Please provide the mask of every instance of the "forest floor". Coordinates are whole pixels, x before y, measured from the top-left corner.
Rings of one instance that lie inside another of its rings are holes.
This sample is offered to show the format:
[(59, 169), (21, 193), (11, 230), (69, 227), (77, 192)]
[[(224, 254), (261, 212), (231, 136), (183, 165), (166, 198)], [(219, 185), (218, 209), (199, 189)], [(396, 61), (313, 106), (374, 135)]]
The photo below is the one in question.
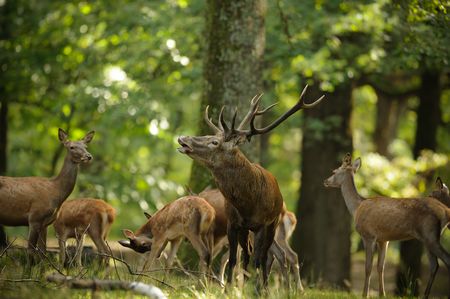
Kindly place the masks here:
[[(110, 291), (76, 290), (45, 281), (46, 276), (52, 273), (60, 271), (68, 275), (88, 278), (139, 281), (158, 286), (170, 298), (255, 298), (254, 281), (247, 282), (245, 287), (234, 287), (226, 291), (216, 283), (204, 279), (200, 279), (196, 271), (184, 272), (177, 270), (153, 272), (147, 277), (141, 277), (130, 274), (125, 264), (119, 261), (110, 262), (111, 266), (106, 269), (102, 269), (95, 263), (84, 269), (77, 269), (63, 270), (58, 266), (55, 252), (56, 240), (49, 240), (48, 244), (50, 253), (46, 261), (28, 271), (24, 268), (25, 258), (24, 249), (14, 249), (10, 250), (0, 258), (0, 298), (145, 298), (126, 291)], [(272, 279), (270, 285), (267, 298), (360, 298), (364, 281), (364, 253), (357, 253), (352, 256), (351, 293), (323, 288), (318, 285), (308, 286), (303, 294), (297, 294), (287, 291), (280, 283), (278, 279)], [(389, 254), (385, 269), (385, 280), (387, 296), (394, 298), (396, 259), (395, 255)], [(115, 242), (109, 242), (115, 256), (124, 260), (133, 268), (142, 261), (142, 256), (122, 247)], [(432, 297), (446, 297), (447, 291), (447, 275), (445, 267), (441, 265), (432, 290)], [(377, 296), (378, 278), (376, 271), (376, 263), (374, 262), (371, 284), (371, 297)], [(422, 284), (426, 284), (428, 273), (428, 267), (424, 263)], [(92, 246), (91, 240), (86, 240), (86, 246)], [(23, 245), (20, 241), (16, 241), (14, 245)]]

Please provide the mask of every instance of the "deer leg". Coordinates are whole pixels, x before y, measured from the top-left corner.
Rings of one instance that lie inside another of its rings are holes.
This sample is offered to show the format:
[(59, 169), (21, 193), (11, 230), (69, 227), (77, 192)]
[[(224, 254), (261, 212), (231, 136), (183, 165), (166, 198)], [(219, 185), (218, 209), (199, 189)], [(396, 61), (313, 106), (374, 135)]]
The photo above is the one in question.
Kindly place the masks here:
[(219, 278), (223, 285), (224, 283), (225, 285), (225, 269), (229, 260), (229, 251), (228, 251), (224, 253), (221, 258), (220, 269)]
[(60, 262), (63, 267), (65, 266), (66, 252), (66, 239), (61, 237), (62, 236), (58, 236), (59, 250), (59, 254)]
[(280, 267), (280, 270), (282, 274), (284, 282), (285, 283), (287, 288), (291, 287), (290, 286), (289, 282), (289, 278), (285, 251), (280, 246), (276, 240), (275, 239), (270, 247), (266, 263), (267, 272), (270, 273), (271, 268), (274, 256), (277, 260)]
[(27, 251), (28, 249), (28, 254), (31, 264), (35, 264), (37, 260), (36, 254), (37, 252), (37, 244), (40, 233), (41, 227), (41, 223), (39, 222), (30, 222), (29, 225), (29, 231), (28, 244)]
[(208, 249), (206, 245), (202, 240), (202, 238), (198, 236), (189, 234), (186, 236), (194, 248), (197, 252), (200, 258), (200, 271), (206, 273), (208, 269), (211, 254)]
[(298, 260), (298, 256), (285, 239), (280, 239), (282, 240), (277, 240), (279, 244), (286, 254), (286, 258), (289, 265), (290, 271), (293, 272), (295, 284), (298, 291), (303, 292), (304, 290), (301, 280), (299, 263)]
[(377, 242), (378, 248), (378, 259), (377, 268), (378, 272), (379, 288), (379, 296), (385, 296), (384, 279), (384, 274), (385, 258), (388, 245), (388, 242), (383, 242), (379, 241), (381, 242)]
[(240, 245), (242, 249), (243, 261), (243, 267), (244, 271), (247, 271), (248, 270), (248, 266), (250, 259), (249, 247), (248, 240), (249, 231), (241, 228), (239, 231), (238, 236), (238, 240)]
[(46, 249), (47, 231), (47, 226), (43, 225), (41, 228), (38, 238), (37, 243), (37, 247), (40, 254), (44, 254), (46, 253)]
[(437, 256), (434, 254), (427, 248), (427, 250), (426, 250), (429, 261), (430, 274), (426, 289), (424, 295), (425, 298), (428, 298), (430, 293), (433, 282), (436, 274), (438, 270), (439, 265), (438, 264)]
[(83, 246), (85, 235), (84, 233), (79, 234), (81, 235), (76, 236), (76, 249), (74, 259), (76, 262), (77, 266), (81, 267), (82, 265), (82, 256)]
[(153, 266), (156, 259), (159, 257), (166, 246), (168, 242), (166, 239), (162, 239), (164, 240), (159, 240), (159, 241), (152, 244), (152, 248), (147, 257), (142, 269), (142, 273), (148, 269), (152, 269)]
[(227, 268), (227, 283), (231, 284), (233, 276), (233, 271), (236, 264), (237, 257), (238, 237), (238, 233), (237, 228), (233, 227), (228, 222), (227, 230), (227, 234), (229, 246), (229, 258)]
[[(271, 223), (265, 230), (265, 232), (263, 246), (261, 254), (261, 260), (260, 262), (262, 267), (263, 277), (263, 286), (267, 288), (268, 281), (268, 277), (269, 273), (267, 270), (267, 262), (269, 249), (272, 245), (274, 243), (274, 239), (276, 230), (276, 223)], [(285, 262), (285, 258), (284, 256), (284, 260)]]
[(369, 294), (370, 281), (372, 268), (373, 264), (373, 256), (375, 244), (375, 241), (372, 239), (364, 239), (363, 237), (365, 248), (366, 253), (365, 270), (365, 281), (363, 293), (363, 298), (367, 298)]
[[(448, 286), (450, 286), (450, 255), (442, 246), (439, 242), (439, 237), (431, 242), (426, 242), (427, 251), (429, 251), (430, 267), (430, 276), (424, 296), (426, 299), (429, 295), (434, 279), (436, 273), (432, 273), (437, 271), (438, 267), (437, 260), (435, 268), (432, 268), (434, 261), (433, 263), (432, 259), (436, 259), (432, 256), (436, 256), (442, 260), (446, 266), (448, 271), (448, 277), (449, 281)], [(450, 291), (449, 289), (448, 297), (450, 298)]]
[(172, 267), (174, 259), (176, 256), (176, 254), (183, 239), (182, 237), (175, 239), (170, 242), (170, 251), (166, 261), (166, 267), (170, 268), (171, 267)]

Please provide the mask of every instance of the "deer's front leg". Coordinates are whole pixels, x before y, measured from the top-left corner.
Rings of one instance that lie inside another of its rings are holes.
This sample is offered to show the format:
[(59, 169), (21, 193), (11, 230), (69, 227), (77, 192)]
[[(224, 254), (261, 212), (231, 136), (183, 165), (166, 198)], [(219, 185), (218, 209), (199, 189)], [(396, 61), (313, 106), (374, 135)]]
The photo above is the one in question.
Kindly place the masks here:
[(159, 257), (166, 246), (168, 242), (167, 240), (159, 240), (155, 242), (152, 245), (151, 251), (149, 252), (145, 262), (142, 269), (142, 273), (148, 269), (152, 269), (153, 266), (156, 259)]
[(363, 238), (366, 253), (365, 270), (365, 281), (363, 293), (363, 298), (367, 298), (369, 294), (370, 281), (373, 262), (373, 255), (375, 247), (375, 241), (372, 239), (367, 238)]
[(244, 271), (247, 271), (249, 262), (250, 261), (249, 244), (248, 239), (249, 231), (246, 229), (241, 228), (239, 231), (238, 235), (238, 239), (239, 243), (242, 248), (243, 256), (243, 267)]
[(227, 282), (229, 285), (232, 281), (233, 275), (233, 271), (236, 264), (237, 258), (238, 236), (238, 228), (234, 226), (229, 222), (227, 228), (227, 234), (229, 246), (229, 258), (227, 268)]

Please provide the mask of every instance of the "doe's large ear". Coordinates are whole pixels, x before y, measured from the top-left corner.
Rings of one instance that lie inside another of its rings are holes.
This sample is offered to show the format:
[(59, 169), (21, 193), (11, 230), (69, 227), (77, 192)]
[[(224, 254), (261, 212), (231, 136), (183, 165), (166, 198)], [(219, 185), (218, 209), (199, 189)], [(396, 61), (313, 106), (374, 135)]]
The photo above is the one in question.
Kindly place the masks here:
[(436, 181), (435, 183), (437, 188), (439, 189), (443, 189), (443, 183), (440, 177), (437, 177)]
[(357, 158), (353, 163), (352, 166), (353, 172), (357, 172), (357, 171), (361, 166), (361, 158)]
[(59, 128), (58, 129), (58, 137), (60, 141), (60, 142), (65, 143), (63, 142), (67, 141), (68, 135), (63, 129)]
[(85, 144), (89, 143), (93, 138), (95, 133), (95, 131), (92, 131), (88, 132), (82, 140)]
[(125, 237), (131, 240), (134, 240), (135, 239), (135, 235), (134, 234), (131, 230), (127, 229), (123, 229), (122, 231)]

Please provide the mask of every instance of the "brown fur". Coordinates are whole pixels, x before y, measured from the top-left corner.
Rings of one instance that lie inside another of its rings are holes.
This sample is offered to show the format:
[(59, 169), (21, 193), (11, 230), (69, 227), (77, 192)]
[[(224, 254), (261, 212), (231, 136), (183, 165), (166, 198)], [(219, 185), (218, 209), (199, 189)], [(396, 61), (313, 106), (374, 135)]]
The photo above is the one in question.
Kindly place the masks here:
[(210, 265), (212, 251), (215, 213), (214, 209), (204, 199), (197, 196), (185, 196), (170, 203), (165, 206), (154, 215), (149, 218), (147, 222), (134, 233), (128, 230), (124, 230), (124, 235), (129, 239), (120, 241), (121, 245), (128, 247), (140, 253), (149, 252), (147, 261), (143, 268), (151, 267), (169, 242), (171, 243), (171, 251), (167, 260), (167, 267), (171, 266), (179, 246), (185, 236), (191, 243), (201, 259), (201, 269)]
[(67, 140), (67, 134), (60, 128), (58, 136), (61, 142), (67, 150), (67, 154), (64, 161), (64, 164), (58, 176), (53, 178), (31, 177), (0, 177), (0, 224), (11, 226), (29, 226), (28, 250), (32, 254), (37, 247), (40, 252), (45, 252), (46, 248), (46, 242), (47, 226), (51, 224), (55, 219), (59, 208), (70, 194), (74, 188), (78, 171), (78, 165), (83, 162), (87, 162), (92, 159), (91, 154), (86, 150), (87, 144), (93, 139), (94, 131), (89, 132), (81, 141), (71, 141)]
[(66, 240), (69, 238), (76, 238), (77, 242), (77, 250), (74, 258), (81, 267), (81, 255), (83, 244), (84, 234), (87, 233), (96, 246), (99, 253), (104, 254), (108, 253), (109, 249), (105, 241), (115, 218), (116, 213), (113, 207), (102, 200), (89, 198), (83, 198), (64, 202), (60, 209), (56, 220), (53, 225), (59, 242), (60, 250), (60, 261), (64, 266), (66, 257), (65, 258)]
[(365, 199), (359, 195), (354, 184), (353, 175), (359, 168), (362, 160), (358, 159), (352, 164), (350, 154), (347, 154), (340, 168), (333, 171), (333, 175), (324, 181), (325, 187), (340, 187), (345, 201), (350, 213), (354, 216), (355, 228), (362, 238), (366, 249), (366, 278), (363, 293), (364, 298), (368, 296), (374, 249), (378, 245), (378, 254), (379, 292), (381, 297), (385, 295), (384, 284), (384, 260), (389, 241), (398, 240), (418, 239), (423, 242), (427, 250), (430, 261), (430, 276), (424, 296), (428, 298), (438, 266), (437, 258), (442, 259), (448, 269), (450, 277), (450, 256), (440, 244), (440, 234), (450, 221), (450, 209), (434, 198), (429, 197), (423, 198), (402, 198), (376, 197)]

